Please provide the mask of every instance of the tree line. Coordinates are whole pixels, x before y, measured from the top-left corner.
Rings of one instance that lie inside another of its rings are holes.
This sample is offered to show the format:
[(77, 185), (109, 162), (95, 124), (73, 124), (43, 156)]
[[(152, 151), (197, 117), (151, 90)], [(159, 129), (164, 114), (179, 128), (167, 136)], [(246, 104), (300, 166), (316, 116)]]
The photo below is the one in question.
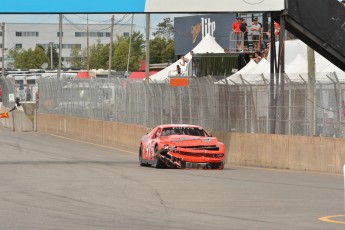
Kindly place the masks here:
[[(129, 45), (130, 48), (129, 71), (138, 71), (140, 60), (145, 60), (145, 45), (144, 34), (139, 31), (134, 31), (130, 43), (130, 37), (122, 36), (116, 36), (116, 38), (112, 45), (112, 59), (111, 68), (115, 70), (126, 70), (128, 61)], [(57, 68), (59, 55), (56, 47), (48, 47), (46, 51), (43, 46), (38, 45), (33, 49), (19, 49), (13, 48), (9, 50), (9, 56), (13, 58), (14, 62), (11, 67), (21, 69), (40, 69), (44, 63), (48, 63), (48, 68), (53, 69)], [(69, 60), (61, 60), (63, 61), (67, 61), (70, 67), (76, 69), (86, 69), (88, 64), (90, 69), (108, 69), (109, 65), (109, 53), (110, 43), (106, 44), (103, 44), (98, 40), (95, 44), (91, 45), (88, 51), (86, 47), (83, 51), (79, 46), (72, 46), (71, 48)], [(164, 18), (163, 22), (158, 23), (157, 29), (153, 34), (154, 38), (150, 40), (150, 63), (165, 63), (174, 59), (174, 41), (173, 36), (174, 32), (173, 21), (169, 18)], [(52, 62), (53, 66), (51, 66), (51, 56), (52, 58)]]

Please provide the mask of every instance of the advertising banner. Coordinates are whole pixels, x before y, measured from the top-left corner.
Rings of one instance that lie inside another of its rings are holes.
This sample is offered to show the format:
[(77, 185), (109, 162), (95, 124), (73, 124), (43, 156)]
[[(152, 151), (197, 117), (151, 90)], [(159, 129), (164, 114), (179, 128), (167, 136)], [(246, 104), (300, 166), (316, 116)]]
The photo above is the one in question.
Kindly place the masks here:
[(216, 42), (225, 49), (229, 49), (229, 36), (231, 31), (231, 27), (236, 17), (236, 13), (230, 13), (226, 14), (207, 14), (194, 16), (180, 17), (174, 17), (174, 26), (175, 32), (174, 36), (175, 44), (175, 55), (184, 55), (194, 48), (202, 39), (204, 37), (208, 34), (215, 38)]

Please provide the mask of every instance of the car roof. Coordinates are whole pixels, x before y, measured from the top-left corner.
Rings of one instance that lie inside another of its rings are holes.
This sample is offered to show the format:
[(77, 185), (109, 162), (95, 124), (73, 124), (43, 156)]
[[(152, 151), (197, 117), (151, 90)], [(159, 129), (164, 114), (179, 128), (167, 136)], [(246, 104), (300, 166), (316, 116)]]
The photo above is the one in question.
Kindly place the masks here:
[(188, 124), (165, 124), (158, 126), (162, 128), (166, 128), (170, 127), (168, 128), (175, 127), (180, 127), (189, 128), (187, 127), (191, 128), (193, 127), (194, 128), (200, 128), (205, 129), (201, 126)]

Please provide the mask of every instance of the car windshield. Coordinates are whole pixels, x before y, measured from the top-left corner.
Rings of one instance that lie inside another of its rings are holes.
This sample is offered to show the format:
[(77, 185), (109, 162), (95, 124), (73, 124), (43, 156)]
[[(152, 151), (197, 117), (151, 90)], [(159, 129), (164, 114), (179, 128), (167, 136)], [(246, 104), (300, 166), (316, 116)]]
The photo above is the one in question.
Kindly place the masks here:
[(182, 135), (199, 136), (208, 136), (208, 135), (204, 129), (196, 127), (167, 127), (169, 128), (164, 128), (162, 133), (162, 137), (173, 135)]

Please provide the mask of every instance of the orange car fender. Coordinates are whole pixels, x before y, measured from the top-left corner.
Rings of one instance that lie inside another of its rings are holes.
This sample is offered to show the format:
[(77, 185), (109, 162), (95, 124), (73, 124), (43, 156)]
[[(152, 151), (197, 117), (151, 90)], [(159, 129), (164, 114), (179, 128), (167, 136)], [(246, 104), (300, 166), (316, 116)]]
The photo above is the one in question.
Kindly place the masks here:
[(150, 156), (151, 147), (152, 139), (148, 140), (148, 142), (146, 144), (145, 148), (146, 158), (149, 158)]
[(151, 139), (147, 142), (146, 146), (145, 151), (146, 149), (146, 154), (147, 158), (152, 158), (154, 155), (154, 148), (156, 144), (156, 140), (155, 139)]

